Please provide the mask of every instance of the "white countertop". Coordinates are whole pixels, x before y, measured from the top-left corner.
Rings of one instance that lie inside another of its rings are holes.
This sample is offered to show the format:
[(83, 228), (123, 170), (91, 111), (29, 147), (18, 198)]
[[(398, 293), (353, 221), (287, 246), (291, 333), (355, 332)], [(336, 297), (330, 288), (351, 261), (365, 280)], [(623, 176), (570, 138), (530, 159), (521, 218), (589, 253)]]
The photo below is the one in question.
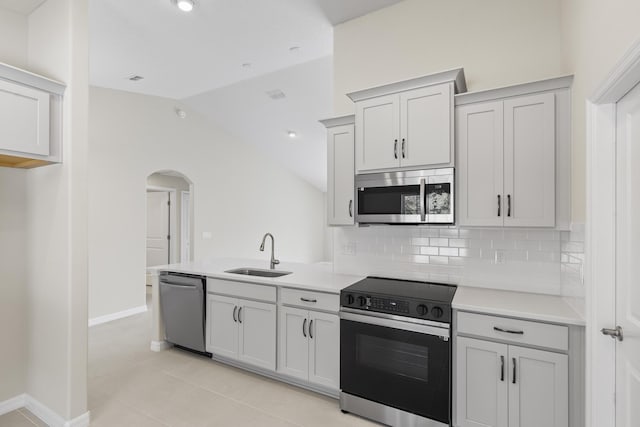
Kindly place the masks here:
[(547, 322), (584, 326), (585, 322), (584, 316), (576, 310), (573, 302), (561, 296), (548, 295), (480, 288), (459, 286), (454, 297), (452, 304), (453, 309), (522, 318)]
[(276, 266), (276, 270), (293, 272), (290, 274), (275, 278), (242, 275), (224, 272), (227, 270), (246, 267), (264, 269), (269, 269), (269, 260), (233, 259), (207, 259), (207, 260), (179, 263), (148, 268), (149, 272), (170, 271), (196, 274), (214, 278), (279, 286), (311, 290), (337, 294), (344, 288), (364, 278), (363, 276), (358, 276), (333, 273), (331, 263), (308, 264), (283, 262)]

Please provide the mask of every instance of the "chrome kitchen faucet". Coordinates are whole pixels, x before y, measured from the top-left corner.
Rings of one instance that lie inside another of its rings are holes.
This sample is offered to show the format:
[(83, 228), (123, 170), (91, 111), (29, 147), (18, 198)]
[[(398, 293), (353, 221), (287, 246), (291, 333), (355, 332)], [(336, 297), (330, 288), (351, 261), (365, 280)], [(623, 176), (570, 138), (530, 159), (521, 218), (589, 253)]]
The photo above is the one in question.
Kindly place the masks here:
[(263, 237), (259, 250), (264, 251), (265, 242), (267, 237), (271, 237), (271, 252), (270, 269), (275, 269), (275, 266), (281, 262), (279, 260), (275, 258), (274, 253), (274, 238), (272, 234), (270, 233), (266, 233)]

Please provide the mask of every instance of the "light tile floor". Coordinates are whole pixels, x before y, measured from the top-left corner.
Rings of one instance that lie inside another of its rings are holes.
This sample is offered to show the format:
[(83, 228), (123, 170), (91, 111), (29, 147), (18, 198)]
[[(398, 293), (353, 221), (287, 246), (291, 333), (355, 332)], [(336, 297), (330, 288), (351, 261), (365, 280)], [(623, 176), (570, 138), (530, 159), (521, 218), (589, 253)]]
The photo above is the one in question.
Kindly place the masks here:
[[(331, 426), (370, 426), (377, 425), (356, 416), (341, 413), (336, 400), (216, 362), (181, 350), (171, 349), (158, 353), (149, 351), (151, 312), (89, 328), (89, 367), (88, 402), (93, 426), (143, 427), (152, 426), (232, 426), (236, 427), (253, 426), (265, 427), (286, 426), (324, 427)], [(31, 427), (45, 425), (24, 408), (0, 417), (0, 427)]]

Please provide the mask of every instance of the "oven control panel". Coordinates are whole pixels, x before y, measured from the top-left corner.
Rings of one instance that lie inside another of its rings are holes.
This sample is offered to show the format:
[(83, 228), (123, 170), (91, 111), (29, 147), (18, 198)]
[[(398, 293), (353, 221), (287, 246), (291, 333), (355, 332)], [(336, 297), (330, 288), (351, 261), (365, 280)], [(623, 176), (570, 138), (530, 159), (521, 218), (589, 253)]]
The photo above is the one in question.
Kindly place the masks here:
[(405, 300), (394, 298), (356, 293), (343, 293), (341, 295), (341, 306), (346, 307), (369, 311), (398, 315), (449, 323), (451, 320), (451, 310), (449, 306), (428, 301)]

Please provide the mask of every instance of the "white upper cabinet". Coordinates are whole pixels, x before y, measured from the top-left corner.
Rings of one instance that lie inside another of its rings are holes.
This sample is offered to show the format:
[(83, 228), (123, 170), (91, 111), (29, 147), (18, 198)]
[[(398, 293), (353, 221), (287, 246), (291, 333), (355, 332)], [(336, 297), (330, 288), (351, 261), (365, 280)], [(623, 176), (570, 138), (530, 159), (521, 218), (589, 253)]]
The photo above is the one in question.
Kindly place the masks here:
[(356, 103), (355, 126), (355, 163), (356, 173), (362, 173), (388, 170), (445, 167), (454, 165), (453, 121), (453, 96), (456, 91), (461, 92), (467, 91), (462, 68), (415, 79), (352, 93), (347, 95)]
[(62, 99), (62, 95), (65, 88), (62, 84), (28, 72), (0, 63), (0, 166), (28, 168), (61, 161)]
[[(458, 220), (460, 225), (465, 226), (553, 227), (566, 228), (570, 220), (570, 122), (569, 88), (571, 78), (561, 78), (515, 87), (499, 89), (483, 94), (465, 94), (456, 99), (456, 132), (459, 211)], [(492, 93), (505, 96), (485, 102), (477, 102), (476, 98), (482, 99), (491, 98)], [(522, 95), (528, 89), (542, 90), (537, 93)]]
[(320, 121), (327, 127), (327, 164), (328, 168), (327, 181), (327, 219), (328, 225), (353, 225), (355, 213), (354, 188), (354, 115)]

